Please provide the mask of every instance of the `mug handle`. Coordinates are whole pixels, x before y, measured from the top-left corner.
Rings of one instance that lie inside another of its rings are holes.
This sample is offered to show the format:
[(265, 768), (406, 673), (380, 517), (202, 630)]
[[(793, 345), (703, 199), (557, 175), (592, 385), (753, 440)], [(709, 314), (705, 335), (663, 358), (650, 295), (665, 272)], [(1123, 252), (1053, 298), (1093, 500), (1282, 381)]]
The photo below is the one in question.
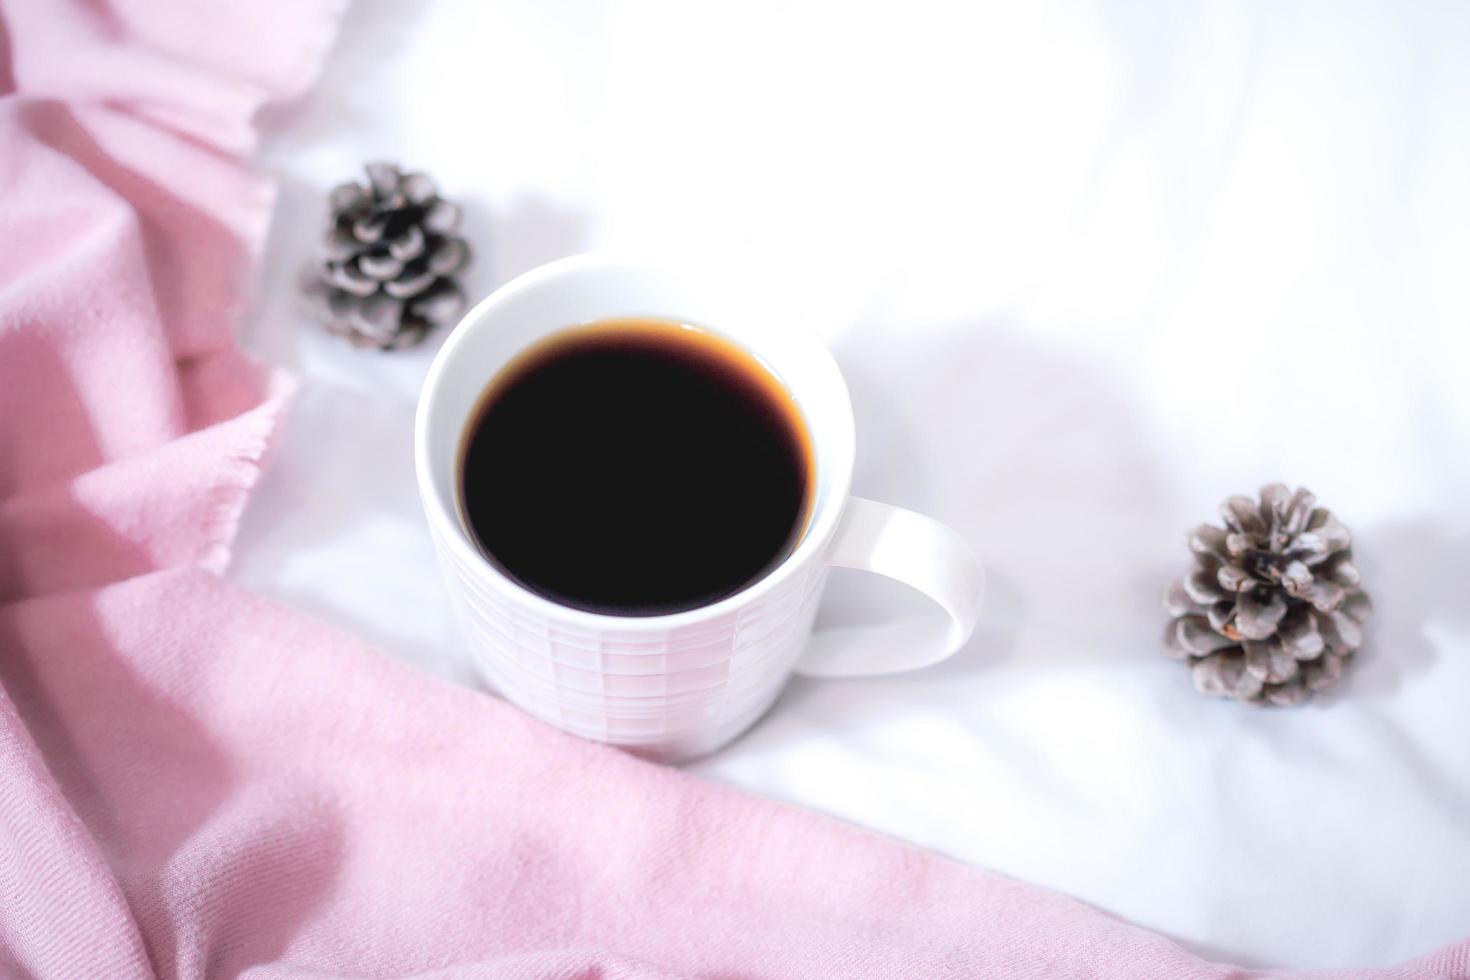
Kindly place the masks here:
[(985, 579), (982, 565), (959, 533), (930, 518), (904, 509), (853, 496), (848, 501), (826, 558), (830, 565), (878, 573), (918, 590), (939, 605), (945, 615), (876, 625), (820, 628), (813, 633), (809, 646), (794, 671), (802, 676), (824, 678), (851, 677), (895, 673), (929, 666), (948, 658), (967, 642), (975, 626)]

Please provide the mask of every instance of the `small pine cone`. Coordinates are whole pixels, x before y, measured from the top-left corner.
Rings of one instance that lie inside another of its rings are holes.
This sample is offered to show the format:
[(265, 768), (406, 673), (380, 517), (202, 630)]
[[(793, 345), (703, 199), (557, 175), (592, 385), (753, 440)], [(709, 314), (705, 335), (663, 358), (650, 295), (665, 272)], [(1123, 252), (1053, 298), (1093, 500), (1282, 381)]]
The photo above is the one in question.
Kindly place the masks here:
[(394, 164), (372, 163), (365, 167), (368, 183), (346, 182), (334, 188), (329, 197), (330, 209), (320, 263), (304, 277), (303, 288), (325, 328), (359, 346), (390, 350), (417, 344), (434, 328), (457, 320), (466, 303), (455, 278), (469, 260), (469, 247), (458, 235), (460, 208), (440, 197), (432, 180), (422, 173), (403, 174)]
[(1164, 602), (1172, 618), (1165, 641), (1171, 656), (1188, 660), (1199, 692), (1258, 704), (1291, 705), (1336, 682), (1362, 641), (1362, 626), (1372, 610), (1368, 596), (1361, 590), (1358, 570), (1352, 561), (1350, 532), (1304, 488), (1293, 493), (1280, 483), (1263, 487), (1258, 502), (1243, 496), (1232, 497), (1220, 508), (1226, 528), (1203, 524), (1189, 538), (1197, 566), (1190, 575), (1167, 589)]

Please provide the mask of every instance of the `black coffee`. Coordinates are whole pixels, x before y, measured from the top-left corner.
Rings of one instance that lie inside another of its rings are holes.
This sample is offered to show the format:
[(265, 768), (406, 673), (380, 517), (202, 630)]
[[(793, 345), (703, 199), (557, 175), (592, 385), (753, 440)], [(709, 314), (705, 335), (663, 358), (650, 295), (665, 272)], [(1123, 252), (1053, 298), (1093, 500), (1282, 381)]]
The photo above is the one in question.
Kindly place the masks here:
[(713, 333), (668, 321), (641, 318), (608, 320), (568, 329), (522, 354), (491, 383), (467, 429), (462, 451), (461, 498), (465, 519), (487, 557), (518, 583), (561, 604), (597, 612), (643, 617), (695, 608), (733, 594), (765, 575), (787, 556), (805, 531), (814, 463), (806, 426), (790, 394), (752, 355)]

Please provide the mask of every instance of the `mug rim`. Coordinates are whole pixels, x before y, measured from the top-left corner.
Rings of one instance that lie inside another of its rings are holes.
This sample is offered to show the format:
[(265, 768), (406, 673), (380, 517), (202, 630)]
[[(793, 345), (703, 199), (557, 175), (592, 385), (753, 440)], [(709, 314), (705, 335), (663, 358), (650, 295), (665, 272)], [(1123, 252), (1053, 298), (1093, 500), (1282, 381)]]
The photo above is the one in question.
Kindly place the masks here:
[[(850, 491), (855, 458), (855, 424), (847, 382), (827, 345), (810, 329), (796, 324), (782, 332), (797, 339), (825, 364), (836, 386), (831, 396), (838, 399), (843, 432), (828, 434), (827, 441), (838, 441), (834, 459), (824, 459), (820, 432), (811, 431), (818, 485), (824, 475), (832, 484), (823, 499), (813, 499), (807, 530), (795, 548), (773, 569), (741, 589), (713, 603), (677, 612), (645, 616), (618, 615), (575, 608), (541, 595), (520, 584), (489, 560), (469, 537), (454, 501), (444, 499), (429, 460), (429, 417), (451, 363), (476, 328), (512, 296), (552, 280), (591, 269), (624, 269), (666, 277), (673, 274), (664, 267), (592, 251), (554, 260), (520, 274), (490, 292), (460, 318), (435, 355), (421, 387), (415, 412), (414, 435), (415, 471), (420, 496), (436, 536), (471, 568), (476, 568), (502, 592), (557, 623), (600, 632), (632, 633), (665, 631), (720, 618), (750, 604), (780, 586), (819, 555), (833, 535)], [(762, 353), (740, 337), (722, 334), (762, 361)]]

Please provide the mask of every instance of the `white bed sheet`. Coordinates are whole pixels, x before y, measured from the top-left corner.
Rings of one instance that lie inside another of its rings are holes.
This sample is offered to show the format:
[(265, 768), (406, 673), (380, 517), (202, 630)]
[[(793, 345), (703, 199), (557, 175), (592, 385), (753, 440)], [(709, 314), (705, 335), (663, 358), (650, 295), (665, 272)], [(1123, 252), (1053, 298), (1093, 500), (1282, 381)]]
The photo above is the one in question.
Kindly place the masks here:
[[(434, 672), (469, 681), (417, 504), (410, 463), (412, 405), (433, 347), (391, 356), (359, 351), (320, 335), (292, 304), (293, 274), (314, 245), (324, 190), (371, 157), (428, 169), (465, 206), (476, 296), (541, 261), (600, 246), (724, 265), (827, 337), (850, 378), (860, 427), (858, 493), (929, 512), (966, 533), (988, 564), (992, 586), (977, 638), (949, 664), (900, 679), (795, 684), (754, 732), (693, 770), (1069, 893), (1216, 957), (1256, 966), (1384, 965), (1470, 933), (1470, 75), (1470, 7), (1448, 3), (884, 4), (358, 0), (317, 92), (270, 118), (264, 163), (282, 179), (281, 203), (247, 344), (306, 379), (276, 460), (247, 516), (232, 575), (243, 584), (337, 623)], [(1189, 563), (1183, 535), (1225, 496), (1277, 478), (1310, 486), (1357, 534), (1359, 559), (1377, 607), (1366, 650), (1343, 687), (1298, 710), (1259, 710), (1196, 697), (1183, 666), (1162, 656), (1160, 587)], [(913, 599), (841, 573), (829, 616), (847, 622), (918, 608)]]

